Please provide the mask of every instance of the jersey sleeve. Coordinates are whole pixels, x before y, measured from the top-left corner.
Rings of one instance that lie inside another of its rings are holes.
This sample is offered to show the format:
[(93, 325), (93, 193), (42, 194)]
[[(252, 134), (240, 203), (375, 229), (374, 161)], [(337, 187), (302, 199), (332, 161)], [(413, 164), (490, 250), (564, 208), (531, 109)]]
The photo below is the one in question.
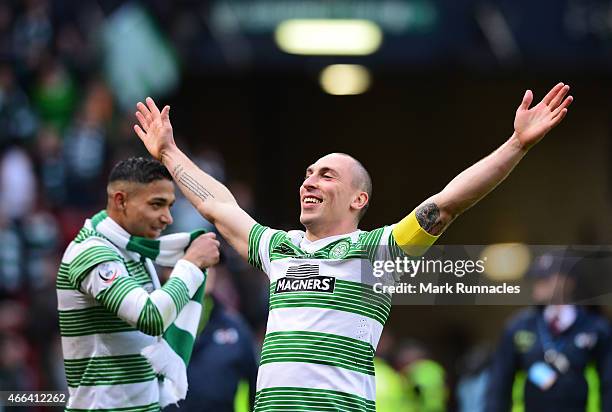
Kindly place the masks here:
[(256, 223), (253, 226), (249, 234), (248, 255), (248, 261), (254, 267), (263, 271), (269, 276), (270, 266), (270, 251), (286, 238), (287, 233), (283, 231), (271, 229)]
[(387, 243), (394, 246), (394, 253), (400, 253), (400, 249), (407, 255), (411, 257), (417, 257), (423, 255), (437, 240), (439, 236), (435, 236), (430, 234), (420, 226), (416, 218), (414, 211), (392, 227), (392, 231)]
[(385, 283), (389, 285), (399, 281), (405, 273), (396, 271), (396, 262), (405, 258), (415, 258), (423, 255), (438, 238), (426, 232), (420, 225), (416, 219), (415, 213), (413, 212), (395, 225), (381, 227), (370, 232), (366, 232), (362, 238), (362, 243), (368, 258), (372, 264), (375, 272), (375, 276)]
[[(93, 297), (105, 308), (142, 332), (154, 336), (160, 336), (174, 321), (182, 309), (194, 295), (205, 280), (205, 275), (197, 266), (185, 260), (179, 260), (175, 266), (168, 280), (162, 288), (149, 293), (130, 275), (123, 261), (117, 252), (108, 246), (101, 245), (97, 242), (90, 242), (90, 247), (82, 247), (80, 252), (74, 258), (69, 265), (69, 276), (75, 287), (83, 293)], [(94, 253), (97, 258), (91, 258)]]

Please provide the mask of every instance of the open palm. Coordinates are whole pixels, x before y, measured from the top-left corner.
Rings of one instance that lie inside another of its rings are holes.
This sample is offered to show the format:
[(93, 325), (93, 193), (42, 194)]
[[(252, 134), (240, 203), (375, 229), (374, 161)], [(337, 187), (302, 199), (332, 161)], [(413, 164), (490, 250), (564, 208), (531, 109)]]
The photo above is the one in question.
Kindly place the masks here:
[(146, 105), (140, 102), (136, 105), (138, 110), (135, 114), (141, 126), (134, 124), (134, 130), (152, 156), (160, 161), (164, 151), (175, 144), (173, 136), (173, 132), (169, 117), (170, 106), (165, 106), (161, 112), (159, 110), (152, 98), (147, 97), (146, 101)]
[(566, 96), (569, 90), (569, 86), (560, 83), (553, 87), (540, 103), (530, 109), (529, 107), (533, 100), (533, 94), (531, 90), (527, 90), (521, 104), (517, 110), (514, 122), (515, 135), (523, 147), (527, 149), (531, 147), (541, 140), (550, 130), (558, 125), (563, 119), (567, 113), (567, 109), (573, 100), (572, 96)]

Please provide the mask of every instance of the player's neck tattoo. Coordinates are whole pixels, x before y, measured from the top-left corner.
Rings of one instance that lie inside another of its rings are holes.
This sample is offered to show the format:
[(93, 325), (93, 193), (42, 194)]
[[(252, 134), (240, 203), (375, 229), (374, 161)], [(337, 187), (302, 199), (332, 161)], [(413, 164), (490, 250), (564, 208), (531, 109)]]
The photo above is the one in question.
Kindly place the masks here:
[(185, 187), (197, 197), (203, 201), (206, 201), (210, 197), (214, 198), (213, 194), (203, 186), (194, 178), (187, 172), (180, 163), (173, 168), (172, 173), (174, 180)]
[(432, 235), (438, 235), (444, 230), (444, 225), (440, 218), (440, 211), (438, 207), (435, 203), (428, 203), (418, 208), (415, 213), (418, 222), (422, 228)]

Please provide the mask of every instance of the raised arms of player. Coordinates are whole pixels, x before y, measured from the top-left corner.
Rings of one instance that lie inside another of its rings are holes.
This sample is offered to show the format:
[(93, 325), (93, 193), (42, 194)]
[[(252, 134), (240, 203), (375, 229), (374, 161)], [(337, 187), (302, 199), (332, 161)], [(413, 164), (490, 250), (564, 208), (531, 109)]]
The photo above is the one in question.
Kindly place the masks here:
[(572, 96), (566, 96), (570, 86), (559, 83), (551, 89), (541, 102), (529, 109), (533, 99), (532, 91), (527, 90), (520, 105), (517, 110), (514, 122), (514, 132), (510, 138), (495, 151), (458, 175), (440, 192), (426, 200), (415, 210), (416, 218), (422, 228), (432, 235), (440, 235), (456, 217), (475, 204), (506, 178), (531, 147), (538, 143), (547, 133), (561, 122), (567, 113), (567, 109), (573, 100)]
[(176, 146), (169, 117), (170, 106), (166, 106), (160, 112), (152, 98), (146, 98), (146, 105), (141, 102), (137, 104), (136, 116), (140, 124), (134, 126), (135, 132), (143, 142), (150, 154), (162, 162), (170, 172), (180, 189), (187, 198), (207, 220), (214, 224), (221, 234), (242, 257), (248, 260), (248, 239), (250, 230), (256, 222), (243, 210), (239, 206), (230, 191), (221, 183), (200, 169)]

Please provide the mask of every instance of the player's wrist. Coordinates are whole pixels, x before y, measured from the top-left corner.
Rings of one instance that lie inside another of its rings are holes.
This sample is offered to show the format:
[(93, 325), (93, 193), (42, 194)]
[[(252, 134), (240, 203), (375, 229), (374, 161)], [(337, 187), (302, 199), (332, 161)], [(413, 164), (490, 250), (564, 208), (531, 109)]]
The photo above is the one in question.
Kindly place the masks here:
[(171, 161), (171, 159), (176, 158), (180, 151), (176, 144), (172, 143), (173, 144), (169, 144), (161, 149), (160, 150), (159, 160), (165, 165), (167, 166), (167, 163)]
[(170, 278), (176, 277), (182, 280), (186, 285), (188, 289), (190, 297), (194, 295), (199, 286), (204, 282), (205, 278), (203, 271), (196, 264), (184, 258), (179, 260), (178, 260), (170, 276)]
[(511, 147), (512, 147), (521, 152), (526, 153), (531, 147), (532, 146), (528, 146), (522, 142), (517, 131), (514, 131), (508, 141)]

